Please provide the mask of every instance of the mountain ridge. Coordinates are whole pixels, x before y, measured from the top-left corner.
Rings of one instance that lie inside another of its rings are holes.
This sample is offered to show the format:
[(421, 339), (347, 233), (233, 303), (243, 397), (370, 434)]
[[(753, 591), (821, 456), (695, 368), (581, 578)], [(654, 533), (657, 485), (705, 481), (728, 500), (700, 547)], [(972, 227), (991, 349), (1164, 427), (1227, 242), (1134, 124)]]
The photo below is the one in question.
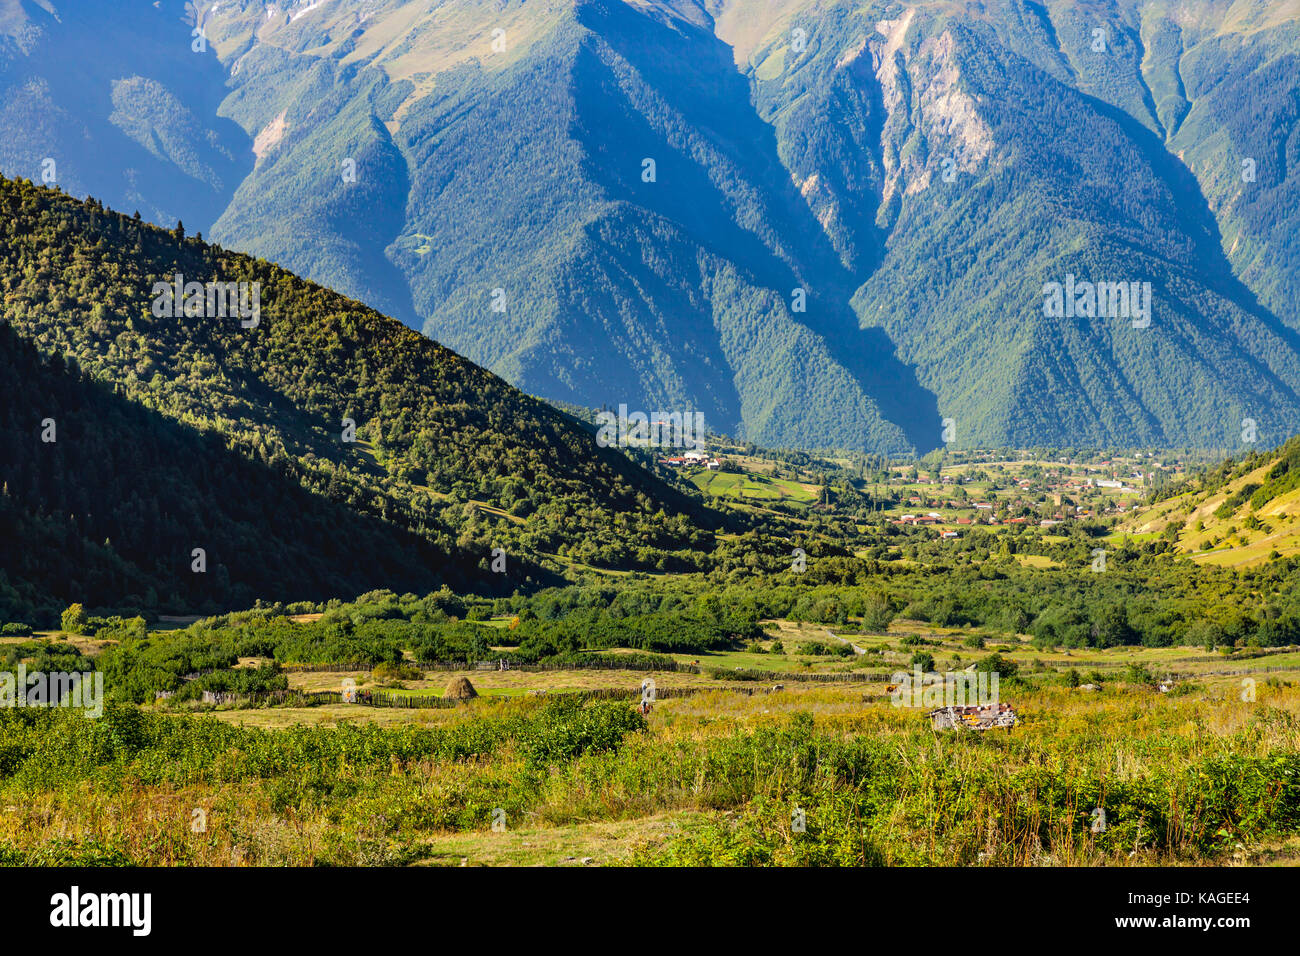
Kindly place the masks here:
[[(1299, 13), (1210, 0), (1196, 9), (1155, 0), (958, 3), (945, 0), (786, 0), (757, 9), (726, 0), (581, 0), (439, 4), (331, 2), (317, 5), (219, 4), (202, 14), (206, 90), (169, 87), (161, 70), (128, 62), (86, 82), (178, 104), (170, 127), (165, 108), (121, 110), (120, 127), (155, 136), (121, 148), (123, 166), (200, 126), (204, 102), (260, 149), (211, 229), (222, 243), (273, 259), (402, 319), (530, 392), (577, 405), (704, 411), (711, 428), (763, 444), (905, 453), (950, 444), (1222, 445), (1244, 416), (1264, 422), (1271, 441), (1300, 429), (1296, 232), (1300, 232)], [(1113, 325), (1057, 322), (1042, 314), (1040, 288), (1071, 273), (1101, 281), (1149, 281), (1157, 313), (1145, 339)], [(32, 17), (40, 36), (5, 46), (0, 88), (24, 90), (42, 79), (42, 51), (74, 26)], [(23, 129), (11, 116), (0, 169), (34, 169), (48, 135)], [(158, 13), (140, 7), (146, 45), (162, 35)], [(79, 13), (83, 0), (55, 5)]]

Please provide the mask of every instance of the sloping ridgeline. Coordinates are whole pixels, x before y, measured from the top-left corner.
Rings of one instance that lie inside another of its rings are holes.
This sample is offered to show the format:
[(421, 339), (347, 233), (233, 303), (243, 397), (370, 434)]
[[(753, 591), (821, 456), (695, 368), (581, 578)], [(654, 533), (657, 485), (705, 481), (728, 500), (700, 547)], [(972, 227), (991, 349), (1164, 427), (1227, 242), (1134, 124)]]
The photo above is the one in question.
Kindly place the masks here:
[[(263, 261), (236, 254), (29, 183), (0, 179), (0, 284), (4, 323), (0, 355), (6, 399), (0, 412), (0, 615), (27, 620), (71, 602), (179, 611), (248, 605), (253, 599), (319, 599), (383, 587), (424, 590), (442, 585), (508, 592), (550, 581), (526, 555), (580, 548), (584, 562), (629, 566), (660, 548), (708, 544), (680, 511), (686, 502), (616, 451), (601, 449), (584, 427), (394, 320)], [(259, 284), (260, 319), (245, 329), (240, 317), (154, 316), (154, 284), (183, 279)], [(508, 553), (505, 574), (489, 571), (494, 546)], [(192, 550), (206, 551), (207, 572), (192, 572)], [(344, 418), (356, 422), (356, 442), (343, 441)], [(54, 419), (55, 442), (42, 441), (44, 419)]]

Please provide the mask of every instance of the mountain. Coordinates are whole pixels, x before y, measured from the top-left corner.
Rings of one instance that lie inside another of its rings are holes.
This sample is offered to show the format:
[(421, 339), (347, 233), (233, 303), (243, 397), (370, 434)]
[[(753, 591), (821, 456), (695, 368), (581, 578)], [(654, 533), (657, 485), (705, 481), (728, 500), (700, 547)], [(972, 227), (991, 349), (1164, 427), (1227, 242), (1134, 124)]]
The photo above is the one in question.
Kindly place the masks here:
[[(0, 618), (31, 620), (74, 601), (180, 612), (247, 606), (257, 599), (320, 599), (382, 587), (426, 591), (443, 585), (495, 594), (557, 581), (555, 554), (614, 567), (660, 566), (667, 551), (708, 545), (708, 515), (644, 471), (620, 450), (599, 447), (591, 430), (394, 320), (274, 266), (24, 181), (0, 180), (0, 360), (6, 398), (0, 413), (0, 543)], [(223, 312), (207, 283), (233, 283), (239, 294)], [(178, 275), (202, 294), (184, 288), (175, 310), (168, 295)], [(195, 548), (203, 549), (204, 573), (195, 571)]]
[[(1224, 446), (1249, 417), (1270, 444), (1300, 429), (1300, 285), (1295, 244), (1300, 224), (1300, 12), (1287, 4), (1153, 0), (774, 0), (533, 0), (220, 2), (195, 10), (131, 0), (104, 14), (90, 1), (10, 2), (0, 14), (0, 170), (36, 178), (45, 157), (59, 156), (59, 182), (171, 226), (178, 217), (226, 245), (276, 262), (399, 318), (532, 393), (581, 406), (703, 412), (710, 428), (763, 444), (899, 452), (950, 445)], [(1080, 282), (1133, 292), (1150, 310), (1053, 309), (1044, 290)], [(98, 60), (85, 52), (105, 36), (114, 48)]]

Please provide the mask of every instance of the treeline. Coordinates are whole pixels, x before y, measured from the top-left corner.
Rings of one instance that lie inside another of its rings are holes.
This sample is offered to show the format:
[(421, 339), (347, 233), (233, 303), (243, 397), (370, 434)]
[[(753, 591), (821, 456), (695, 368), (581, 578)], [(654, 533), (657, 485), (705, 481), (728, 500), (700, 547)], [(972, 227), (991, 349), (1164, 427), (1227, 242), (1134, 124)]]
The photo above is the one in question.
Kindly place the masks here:
[[(619, 648), (640, 652), (618, 659), (624, 663), (666, 661), (651, 654), (696, 653), (737, 647), (762, 636), (755, 617), (721, 611), (709, 604), (627, 615), (611, 608), (575, 610), (564, 617), (543, 619), (526, 606), (503, 627), (454, 618), (447, 610), (467, 611), (463, 602), (445, 592), (400, 600), (390, 592), (370, 595), (352, 604), (336, 604), (315, 621), (295, 621), (267, 607), (202, 621), (180, 631), (125, 635), (96, 661), (112, 697), (143, 703), (166, 691), (180, 700), (197, 699), (204, 690), (259, 692), (286, 688), (287, 682), (280, 669), (282, 664), (331, 664), (354, 669), (398, 671), (413, 661), (421, 665), (462, 664), (501, 660), (511, 664), (591, 665), (598, 651)], [(486, 616), (489, 604), (468, 608), (470, 616)]]

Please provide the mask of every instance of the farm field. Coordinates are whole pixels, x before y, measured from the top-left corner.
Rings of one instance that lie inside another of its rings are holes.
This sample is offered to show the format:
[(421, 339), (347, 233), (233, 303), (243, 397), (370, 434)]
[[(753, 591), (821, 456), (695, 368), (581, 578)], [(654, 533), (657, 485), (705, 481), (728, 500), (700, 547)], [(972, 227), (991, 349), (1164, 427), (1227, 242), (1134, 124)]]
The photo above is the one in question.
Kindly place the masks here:
[[(560, 543), (540, 554), (571, 577), (551, 587), (496, 596), (372, 591), (349, 601), (269, 603), (213, 616), (104, 615), (74, 604), (39, 627), (7, 623), (0, 650), (10, 668), (102, 673), (109, 695), (97, 721), (61, 708), (0, 710), (0, 863), (153, 866), (1189, 866), (1290, 865), (1300, 859), (1300, 624), (1291, 559), (1222, 567), (1186, 555), (1166, 527), (1136, 526), (1113, 488), (1087, 490), (1092, 515), (1039, 525), (1075, 500), (1057, 489), (1086, 471), (1039, 460), (970, 463), (969, 482), (883, 474), (855, 490), (805, 464), (745, 457), (746, 474), (705, 473), (733, 524), (689, 532), (715, 550), (702, 566), (697, 551), (657, 552), (653, 567), (603, 567), (589, 550)], [(1292, 492), (1270, 467), (1248, 463), (1148, 506), (1200, 510), (1214, 521), (1277, 521)], [(466, 494), (463, 507), (496, 530), (520, 525)], [(931, 712), (948, 702), (989, 705), (981, 714)], [(628, 553), (648, 550), (647, 537), (619, 529)], [(926, 526), (901, 519), (933, 510), (945, 520)], [(1125, 475), (1138, 456), (1097, 473)]]
[(692, 483), (703, 492), (714, 496), (763, 502), (784, 501), (800, 504), (809, 504), (816, 500), (817, 489), (811, 485), (786, 479), (768, 478), (760, 470), (743, 474), (704, 471), (691, 476)]

